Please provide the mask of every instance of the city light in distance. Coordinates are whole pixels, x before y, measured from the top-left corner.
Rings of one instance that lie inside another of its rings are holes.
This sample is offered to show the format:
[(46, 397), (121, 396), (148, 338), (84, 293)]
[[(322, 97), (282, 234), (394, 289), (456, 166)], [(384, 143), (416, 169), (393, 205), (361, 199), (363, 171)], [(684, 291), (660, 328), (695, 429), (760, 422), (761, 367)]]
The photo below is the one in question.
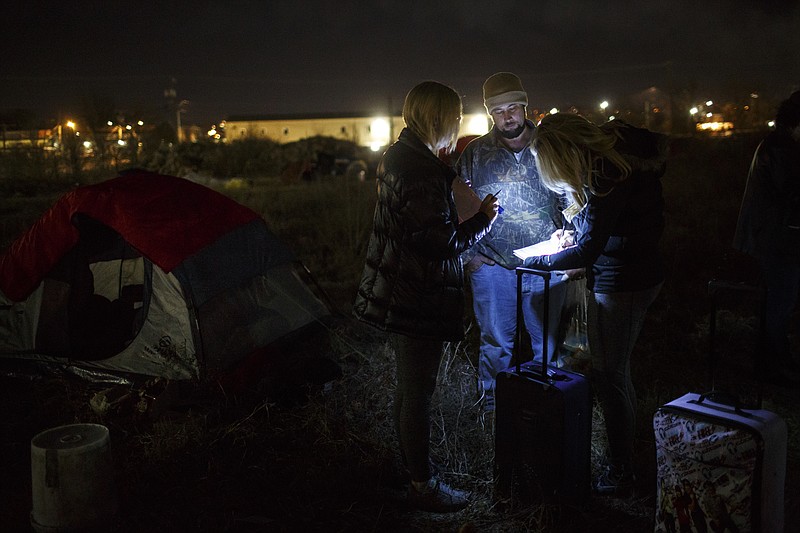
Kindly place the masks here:
[(460, 135), (482, 135), (488, 132), (490, 128), (489, 125), (489, 117), (483, 113), (475, 113), (473, 114), (469, 114), (465, 116), (465, 120), (460, 131)]

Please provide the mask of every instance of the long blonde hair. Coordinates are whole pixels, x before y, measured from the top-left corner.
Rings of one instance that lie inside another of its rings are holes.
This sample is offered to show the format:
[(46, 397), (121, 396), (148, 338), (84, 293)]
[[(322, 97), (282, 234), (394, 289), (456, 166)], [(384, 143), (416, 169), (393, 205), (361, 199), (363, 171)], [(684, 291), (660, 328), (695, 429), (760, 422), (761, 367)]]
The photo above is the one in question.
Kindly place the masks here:
[(455, 149), (462, 116), (462, 104), (460, 96), (453, 88), (435, 81), (425, 81), (415, 86), (406, 95), (402, 113), (405, 124), (435, 153), (445, 149), (450, 152)]
[(544, 117), (534, 131), (531, 146), (542, 183), (552, 191), (565, 194), (571, 202), (563, 214), (569, 219), (579, 212), (588, 201), (588, 194), (599, 196), (608, 194), (609, 190), (598, 190), (596, 162), (602, 159), (606, 159), (619, 169), (621, 174), (617, 181), (625, 180), (631, 171), (631, 166), (614, 148), (618, 136), (613, 132), (606, 132), (580, 115), (569, 113), (556, 113)]

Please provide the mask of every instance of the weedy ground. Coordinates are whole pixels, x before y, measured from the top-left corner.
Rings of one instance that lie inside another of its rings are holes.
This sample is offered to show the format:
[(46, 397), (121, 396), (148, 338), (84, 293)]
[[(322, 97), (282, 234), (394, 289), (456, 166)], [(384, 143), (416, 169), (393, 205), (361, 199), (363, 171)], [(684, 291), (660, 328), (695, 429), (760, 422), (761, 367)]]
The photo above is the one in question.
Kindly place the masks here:
[[(432, 457), (449, 483), (473, 492), (472, 504), (463, 511), (446, 516), (414, 511), (405, 506), (405, 484), (399, 468), (391, 412), (394, 377), (393, 360), (383, 334), (349, 319), (374, 205), (374, 184), (336, 178), (314, 183), (287, 184), (267, 179), (223, 192), (261, 213), (278, 236), (288, 241), (328, 295), (339, 313), (326, 327), (326, 340), (285, 367), (287, 387), (275, 388), (275, 379), (256, 381), (249, 389), (232, 392), (210, 383), (197, 386), (152, 382), (130, 390), (130, 401), (100, 415), (92, 406), (108, 387), (59, 377), (0, 376), (1, 438), (0, 530), (28, 531), (31, 511), (30, 439), (40, 431), (64, 424), (94, 422), (108, 426), (120, 512), (108, 523), (108, 531), (133, 532), (159, 530), (211, 532), (310, 531), (445, 531), (478, 532), (541, 531), (638, 533), (653, 530), (656, 484), (652, 416), (660, 405), (689, 391), (704, 392), (711, 387), (708, 356), (709, 308), (706, 286), (710, 278), (748, 276), (751, 266), (729, 248), (755, 136), (720, 140), (674, 139), (668, 173), (663, 180), (667, 207), (667, 226), (662, 244), (669, 278), (649, 313), (631, 362), (638, 394), (636, 463), (638, 478), (635, 494), (624, 498), (592, 498), (586, 507), (500, 506), (493, 496), (494, 433), (477, 406), (476, 373), (478, 334), (471, 316), (466, 316), (467, 339), (446, 345), (432, 414)], [(754, 352), (760, 365), (769, 365), (769, 356), (754, 346), (757, 327), (752, 301), (729, 301), (719, 312), (717, 339), (721, 363), (713, 384), (753, 401), (760, 390), (751, 379)], [(762, 390), (764, 407), (775, 411), (787, 421), (789, 436), (785, 508), (787, 524), (800, 524), (800, 446), (797, 390), (766, 384)], [(5, 246), (52, 202), (53, 197), (9, 199), (0, 218)], [(599, 463), (605, 448), (602, 412), (593, 410), (592, 463)], [(318, 376), (322, 360), (337, 362), (342, 377), (328, 382), (303, 377)]]

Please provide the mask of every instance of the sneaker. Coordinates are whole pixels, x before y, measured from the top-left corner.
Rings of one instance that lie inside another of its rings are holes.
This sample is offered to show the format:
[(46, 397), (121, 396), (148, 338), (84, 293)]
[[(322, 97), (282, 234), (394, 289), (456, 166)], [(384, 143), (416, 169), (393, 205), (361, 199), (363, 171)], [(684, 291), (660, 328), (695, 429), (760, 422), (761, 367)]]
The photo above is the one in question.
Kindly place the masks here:
[(460, 511), (468, 505), (470, 493), (455, 489), (442, 482), (437, 477), (432, 477), (428, 482), (425, 488), (421, 491), (416, 489), (413, 482), (410, 486), (408, 494), (408, 502), (411, 507), (425, 511), (439, 513), (444, 513)]
[(609, 464), (603, 473), (599, 475), (594, 484), (594, 490), (598, 495), (605, 496), (619, 496), (628, 495), (633, 492), (635, 485), (636, 478), (632, 471), (623, 467), (617, 467)]
[[(401, 457), (401, 464), (397, 468), (398, 475), (404, 486), (410, 484), (412, 479), (411, 474), (407, 467), (405, 460)], [(429, 458), (429, 470), (431, 477), (438, 477), (443, 468), (440, 465), (432, 459)]]

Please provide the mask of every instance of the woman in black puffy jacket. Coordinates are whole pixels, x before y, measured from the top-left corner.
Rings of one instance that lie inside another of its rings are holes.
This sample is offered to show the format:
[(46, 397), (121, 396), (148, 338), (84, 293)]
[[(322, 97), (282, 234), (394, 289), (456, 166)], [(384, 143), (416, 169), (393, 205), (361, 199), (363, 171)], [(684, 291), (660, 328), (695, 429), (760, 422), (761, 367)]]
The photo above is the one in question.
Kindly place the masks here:
[(441, 149), (453, 150), (461, 122), (462, 106), (460, 98), (453, 89), (434, 81), (426, 81), (413, 88), (406, 97), (403, 110), (405, 126), (396, 143), (387, 149), (378, 168), (378, 198), (363, 273), (353, 311), (357, 318), (389, 333), (396, 358), (397, 385), (394, 404), (394, 413), (401, 455), (410, 474), (409, 503), (416, 508), (437, 512), (457, 511), (468, 504), (468, 495), (443, 483), (430, 471), (429, 454), (430, 426), (430, 403), (434, 390), (444, 342), (461, 340), (464, 336), (464, 278), (460, 254), (473, 245), (489, 231), (498, 211), (497, 198), (488, 194), (475, 215), (459, 224), (452, 193), (452, 182), (456, 172), (436, 156)]

